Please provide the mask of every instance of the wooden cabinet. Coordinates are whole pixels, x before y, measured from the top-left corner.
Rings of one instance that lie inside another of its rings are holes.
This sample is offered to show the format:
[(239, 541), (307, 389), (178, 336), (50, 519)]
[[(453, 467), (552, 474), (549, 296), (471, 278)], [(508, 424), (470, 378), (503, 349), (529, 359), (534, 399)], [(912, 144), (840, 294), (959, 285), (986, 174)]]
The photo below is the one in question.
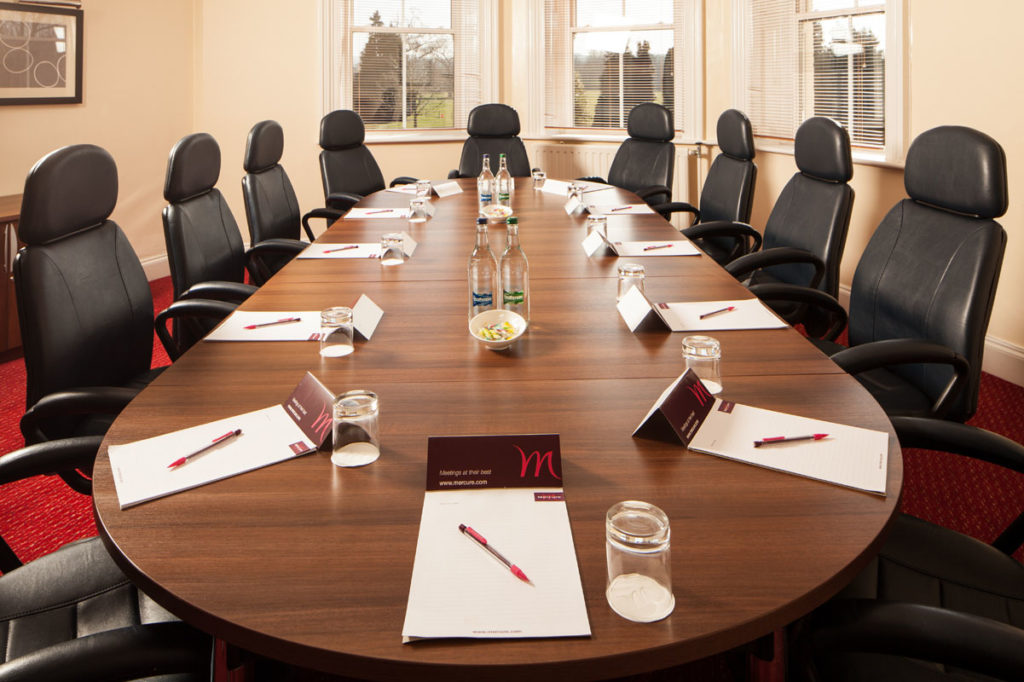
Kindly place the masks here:
[(0, 352), (20, 347), (21, 343), (18, 320), (13, 273), (13, 261), (19, 247), (17, 233), (22, 197), (18, 195), (0, 196), (0, 235), (3, 260), (2, 283), (0, 283)]

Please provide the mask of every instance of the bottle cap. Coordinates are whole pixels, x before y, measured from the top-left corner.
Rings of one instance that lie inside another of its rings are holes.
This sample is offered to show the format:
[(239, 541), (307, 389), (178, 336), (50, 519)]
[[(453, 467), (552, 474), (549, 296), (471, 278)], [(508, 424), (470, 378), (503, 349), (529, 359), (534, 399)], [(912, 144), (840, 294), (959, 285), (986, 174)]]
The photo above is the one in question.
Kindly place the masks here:
[(515, 216), (511, 216), (507, 218), (507, 224), (512, 225), (516, 225), (518, 222), (518, 218)]
[(484, 217), (478, 217), (476, 220), (476, 224), (479, 225), (486, 225), (487, 221), (488, 220)]

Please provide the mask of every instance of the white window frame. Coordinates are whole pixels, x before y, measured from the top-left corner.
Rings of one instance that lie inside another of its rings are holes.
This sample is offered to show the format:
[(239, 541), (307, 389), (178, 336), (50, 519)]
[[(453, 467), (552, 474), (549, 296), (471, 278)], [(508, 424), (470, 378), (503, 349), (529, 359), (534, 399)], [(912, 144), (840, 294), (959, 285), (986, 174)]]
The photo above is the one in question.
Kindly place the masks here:
[[(905, 157), (906, 117), (904, 98), (904, 84), (906, 76), (904, 68), (905, 43), (904, 28), (905, 0), (885, 0), (886, 30), (885, 59), (885, 144), (883, 149), (853, 148), (854, 161), (870, 164), (888, 166), (901, 166)], [(748, 0), (733, 0), (733, 94), (734, 106), (744, 111), (749, 109), (746, 93), (747, 73), (746, 65), (749, 53), (745, 10)], [(787, 153), (793, 153), (793, 142), (770, 138), (755, 137), (755, 145), (759, 150)], [(794, 9), (794, 22), (808, 15)]]
[[(349, 0), (322, 0), (323, 78), (322, 115), (340, 109), (352, 109), (353, 66), (352, 61), (352, 32), (354, 28), (350, 23)], [(498, 0), (477, 0), (479, 4), (481, 53), (479, 60), (481, 103), (495, 101), (499, 81), (497, 45)], [(391, 130), (367, 129), (365, 138), (369, 142), (448, 141), (465, 139), (465, 125), (458, 122), (467, 120), (468, 112), (458, 112), (458, 91), (464, 80), (457, 66), (455, 75), (456, 107), (454, 119), (455, 127), (439, 129), (434, 128), (398, 129)], [(460, 41), (455, 40), (456, 65), (466, 63), (465, 57), (460, 57)], [(451, 33), (447, 30), (416, 29), (417, 33)], [(458, 24), (458, 16), (452, 16), (453, 25)]]
[[(675, 32), (674, 72), (677, 79), (676, 106), (681, 106), (682, 129), (677, 129), (676, 143), (687, 144), (701, 139), (700, 133), (703, 129), (704, 89), (703, 58), (704, 35), (703, 4), (702, 0), (676, 0), (677, 9), (673, 14), (672, 28)], [(554, 139), (570, 141), (621, 141), (627, 136), (623, 128), (602, 129), (546, 126), (546, 95), (543, 88), (535, 88), (539, 93), (531, 93), (528, 115), (530, 136), (540, 139)], [(532, 28), (530, 32), (532, 44), (529, 54), (532, 59), (528, 66), (534, 83), (546, 84), (548, 77), (545, 56), (545, 0), (531, 0), (530, 7)], [(570, 94), (562, 100), (562, 107), (571, 107), (572, 75), (570, 66), (560, 76), (563, 91)], [(566, 50), (571, 50), (573, 0), (560, 0), (564, 5), (564, 15), (569, 16), (570, 29), (564, 39)], [(632, 26), (638, 29), (665, 29), (670, 25)], [(620, 31), (619, 27), (604, 29), (587, 29), (594, 32), (603, 30)]]

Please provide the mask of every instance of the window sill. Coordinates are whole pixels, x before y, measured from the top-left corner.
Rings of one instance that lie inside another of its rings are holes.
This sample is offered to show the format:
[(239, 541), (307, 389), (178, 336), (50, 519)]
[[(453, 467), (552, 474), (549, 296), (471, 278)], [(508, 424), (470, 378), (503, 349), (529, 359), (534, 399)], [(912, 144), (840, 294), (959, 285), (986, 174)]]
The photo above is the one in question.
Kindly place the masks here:
[[(852, 153), (852, 158), (855, 165), (872, 166), (899, 170), (903, 170), (904, 166), (903, 162), (890, 161), (884, 158), (884, 152), (877, 152), (854, 149)], [(776, 142), (762, 142), (755, 139), (755, 150), (759, 152), (781, 154), (793, 156), (793, 145)]]
[(406, 130), (390, 132), (384, 131), (367, 131), (365, 140), (366, 144), (402, 144), (423, 143), (464, 142), (467, 137), (465, 130), (443, 129), (445, 130)]

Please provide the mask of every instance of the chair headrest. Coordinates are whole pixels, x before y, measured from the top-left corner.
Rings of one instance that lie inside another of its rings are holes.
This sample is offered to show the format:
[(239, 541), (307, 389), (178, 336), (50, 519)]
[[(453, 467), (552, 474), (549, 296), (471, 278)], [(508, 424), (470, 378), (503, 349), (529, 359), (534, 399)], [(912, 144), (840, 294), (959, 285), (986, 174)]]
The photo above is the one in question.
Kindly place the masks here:
[(630, 111), (627, 122), (627, 134), (632, 138), (663, 142), (672, 140), (674, 136), (674, 128), (671, 113), (664, 107), (655, 103), (645, 103), (636, 106)]
[(248, 173), (254, 173), (265, 170), (274, 166), (279, 162), (283, 153), (283, 130), (277, 122), (272, 120), (260, 121), (252, 127), (248, 135), (243, 163), (244, 170)]
[(794, 146), (794, 156), (797, 167), (803, 174), (831, 182), (847, 182), (853, 177), (853, 166), (849, 134), (838, 122), (826, 117), (812, 117), (803, 122), (796, 132)]
[(734, 109), (729, 109), (721, 114), (717, 123), (717, 143), (721, 151), (728, 156), (741, 160), (752, 160), (755, 156), (755, 150), (751, 124), (747, 116), (741, 111)]
[(359, 114), (351, 110), (336, 110), (325, 115), (321, 120), (319, 145), (325, 150), (340, 150), (352, 148), (362, 145), (365, 139), (365, 126)]
[(467, 132), (470, 136), (487, 137), (513, 137), (520, 133), (520, 121), (516, 110), (510, 106), (498, 103), (481, 104), (471, 110), (468, 117)]
[(178, 141), (170, 152), (164, 186), (164, 198), (170, 203), (179, 202), (203, 194), (213, 189), (219, 177), (221, 158), (219, 146), (213, 137), (206, 133), (196, 133), (187, 136)]
[(978, 130), (961, 126), (940, 126), (924, 132), (917, 136), (908, 151), (903, 179), (907, 193), (913, 199), (946, 209), (992, 219), (1002, 216), (1008, 208), (1008, 190), (1005, 152), (997, 141)]
[(115, 208), (118, 191), (118, 181), (116, 165), (111, 155), (101, 147), (89, 144), (79, 144), (64, 147), (49, 153), (37, 162), (27, 175), (23, 195), (18, 232), (20, 240), (30, 245), (45, 244), (106, 221)]

